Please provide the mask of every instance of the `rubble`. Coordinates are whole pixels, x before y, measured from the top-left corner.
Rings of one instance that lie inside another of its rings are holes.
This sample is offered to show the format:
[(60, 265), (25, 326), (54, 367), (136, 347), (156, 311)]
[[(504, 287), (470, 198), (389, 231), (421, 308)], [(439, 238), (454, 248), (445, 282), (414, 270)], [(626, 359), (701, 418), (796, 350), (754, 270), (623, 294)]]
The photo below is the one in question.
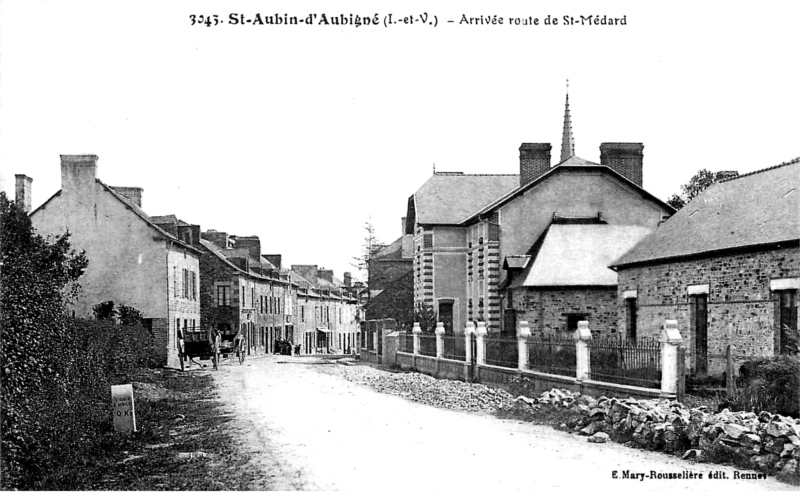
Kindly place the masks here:
[(519, 409), (532, 412), (544, 405), (565, 408), (569, 415), (566, 419), (566, 430), (589, 436), (589, 442), (605, 442), (609, 439), (647, 449), (681, 454), (684, 459), (693, 459), (699, 462), (731, 463), (742, 468), (754, 469), (760, 472), (776, 475), (778, 479), (800, 484), (800, 420), (766, 412), (732, 412), (727, 408), (715, 414), (706, 407), (687, 409), (681, 403), (664, 399), (648, 400), (609, 398), (604, 396), (597, 399), (565, 390), (554, 389), (544, 392), (537, 398), (517, 397), (504, 410)]
[[(319, 372), (334, 373), (353, 383), (364, 384), (379, 392), (401, 396), (413, 401), (437, 407), (463, 411), (482, 413), (491, 413), (502, 407), (515, 404), (514, 398), (506, 391), (480, 384), (473, 384), (460, 381), (438, 379), (420, 373), (388, 372), (362, 365), (353, 366), (314, 366)], [(535, 404), (535, 400), (522, 397), (518, 404), (528, 406)]]

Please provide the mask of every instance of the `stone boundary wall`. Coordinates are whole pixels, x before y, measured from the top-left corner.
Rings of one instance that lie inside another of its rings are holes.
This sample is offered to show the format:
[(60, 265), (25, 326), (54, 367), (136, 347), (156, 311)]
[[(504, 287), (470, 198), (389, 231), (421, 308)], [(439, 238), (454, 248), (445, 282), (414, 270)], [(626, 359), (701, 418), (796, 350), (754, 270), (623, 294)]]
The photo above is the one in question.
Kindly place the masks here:
[[(611, 394), (621, 397), (646, 398), (658, 398), (663, 396), (660, 390), (644, 388), (590, 380), (579, 380), (573, 377), (480, 364), (476, 364), (472, 372), (466, 362), (419, 355), (398, 351), (396, 361), (401, 368), (415, 370), (431, 376), (443, 379), (454, 379), (479, 383), (506, 389), (514, 382), (521, 378), (532, 384), (535, 391), (545, 391), (555, 388), (569, 388), (569, 390), (597, 396)], [(668, 399), (674, 400), (674, 396)]]

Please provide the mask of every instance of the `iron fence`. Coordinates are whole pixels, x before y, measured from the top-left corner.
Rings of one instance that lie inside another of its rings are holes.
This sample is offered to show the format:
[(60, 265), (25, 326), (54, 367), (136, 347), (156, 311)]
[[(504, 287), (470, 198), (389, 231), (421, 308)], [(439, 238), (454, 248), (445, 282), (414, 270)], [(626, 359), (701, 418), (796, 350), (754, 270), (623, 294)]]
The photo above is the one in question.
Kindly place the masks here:
[(420, 333), (419, 336), (420, 345), (419, 354), (429, 356), (436, 357), (436, 338), (435, 334), (431, 333)]
[(466, 349), (465, 345), (466, 341), (465, 336), (461, 335), (446, 335), (443, 337), (444, 347), (443, 358), (462, 361), (466, 361)]
[(399, 342), (398, 351), (413, 354), (413, 334), (409, 332), (399, 332)]
[(504, 367), (518, 368), (518, 358), (519, 360), (517, 338), (497, 337), (485, 337), (485, 354), (486, 364)]
[(641, 339), (634, 341), (618, 339), (589, 341), (591, 379), (599, 381), (628, 385), (652, 388), (660, 388), (661, 380), (661, 347), (659, 341), (654, 339)]
[(577, 359), (575, 342), (570, 335), (553, 334), (549, 335), (534, 335), (527, 340), (529, 370), (574, 377), (576, 373), (576, 359)]

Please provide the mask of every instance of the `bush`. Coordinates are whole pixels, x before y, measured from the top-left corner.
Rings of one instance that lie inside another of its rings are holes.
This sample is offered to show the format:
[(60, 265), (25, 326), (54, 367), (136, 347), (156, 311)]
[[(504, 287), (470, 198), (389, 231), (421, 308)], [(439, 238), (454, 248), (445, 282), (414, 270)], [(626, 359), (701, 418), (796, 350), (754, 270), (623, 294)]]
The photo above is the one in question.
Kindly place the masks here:
[(791, 417), (800, 417), (800, 357), (793, 355), (784, 355), (776, 357), (746, 361), (740, 368), (737, 384), (738, 390), (736, 395), (730, 402), (731, 410), (743, 410), (756, 412), (765, 411)]

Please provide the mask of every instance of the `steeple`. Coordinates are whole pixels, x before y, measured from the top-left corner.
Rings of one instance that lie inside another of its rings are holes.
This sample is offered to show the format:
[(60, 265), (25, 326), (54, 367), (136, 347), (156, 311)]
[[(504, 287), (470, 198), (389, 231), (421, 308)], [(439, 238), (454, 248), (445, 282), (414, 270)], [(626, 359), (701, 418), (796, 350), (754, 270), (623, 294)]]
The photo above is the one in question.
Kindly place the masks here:
[(567, 78), (567, 89), (564, 120), (562, 139), (562, 145), (560, 163), (575, 155), (574, 144), (575, 146), (572, 130), (569, 106), (569, 96), (568, 91), (569, 87), (569, 83)]

